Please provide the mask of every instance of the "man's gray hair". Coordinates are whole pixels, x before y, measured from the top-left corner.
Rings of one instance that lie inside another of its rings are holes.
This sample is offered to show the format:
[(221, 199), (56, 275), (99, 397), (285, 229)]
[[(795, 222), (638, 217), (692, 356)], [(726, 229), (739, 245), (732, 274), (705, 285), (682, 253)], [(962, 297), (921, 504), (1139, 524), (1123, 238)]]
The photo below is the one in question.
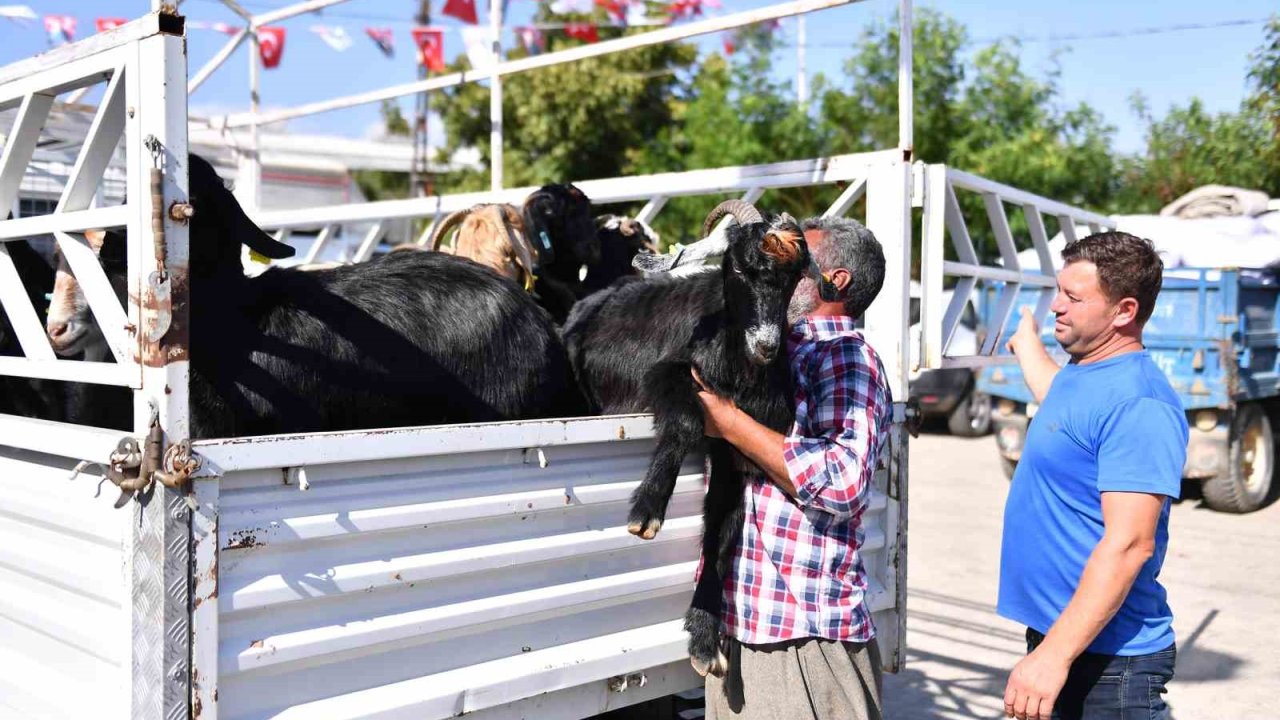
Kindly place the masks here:
[(813, 255), (822, 271), (828, 273), (839, 268), (847, 269), (852, 277), (844, 298), (845, 311), (850, 317), (857, 318), (862, 316), (881, 290), (885, 275), (885, 259), (881, 245), (870, 230), (855, 220), (841, 217), (820, 217), (807, 219), (803, 224), (804, 231), (816, 230), (825, 235), (825, 241)]

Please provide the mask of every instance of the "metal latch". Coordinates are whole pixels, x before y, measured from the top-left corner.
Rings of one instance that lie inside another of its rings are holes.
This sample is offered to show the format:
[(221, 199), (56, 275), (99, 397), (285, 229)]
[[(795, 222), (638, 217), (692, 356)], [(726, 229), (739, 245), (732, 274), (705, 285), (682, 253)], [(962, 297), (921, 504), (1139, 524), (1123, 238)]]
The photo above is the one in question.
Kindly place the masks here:
[[(168, 488), (179, 490), (187, 490), (191, 476), (200, 468), (199, 458), (191, 452), (190, 441), (184, 440), (164, 449), (164, 435), (159, 423), (158, 410), (153, 406), (149, 430), (141, 446), (135, 437), (123, 437), (109, 456), (105, 469), (104, 477), (126, 493), (144, 492), (156, 481)], [(86, 461), (78, 464), (72, 474), (73, 480), (83, 468), (96, 464)]]

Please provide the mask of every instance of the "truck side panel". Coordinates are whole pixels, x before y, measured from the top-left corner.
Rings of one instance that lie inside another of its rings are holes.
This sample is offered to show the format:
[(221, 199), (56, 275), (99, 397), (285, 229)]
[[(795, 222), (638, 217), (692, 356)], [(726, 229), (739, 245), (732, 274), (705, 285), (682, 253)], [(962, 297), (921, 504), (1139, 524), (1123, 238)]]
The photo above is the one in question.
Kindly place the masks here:
[[(223, 476), (197, 481), (203, 504), (217, 504), (216, 534), (197, 538), (197, 546), (217, 542), (215, 598), (198, 589), (200, 603), (216, 603), (216, 618), (197, 619), (196, 673), (206, 697), (217, 697), (215, 718), (390, 717), (445, 718), (465, 713), (516, 717), (522, 708), (555, 707), (557, 716), (581, 717), (702, 684), (687, 664), (682, 619), (691, 595), (701, 529), (702, 462), (694, 457), (685, 464), (663, 528), (655, 540), (642, 542), (625, 531), (629, 495), (645, 471), (653, 445), (649, 416), (325, 435), (320, 453), (307, 438), (201, 442), (197, 449)], [(866, 564), (872, 572), (872, 608), (891, 611), (894, 603), (884, 528), (890, 504), (879, 494), (867, 516)], [(199, 637), (217, 634), (216, 653), (203, 653)], [(197, 567), (198, 579), (213, 569)]]

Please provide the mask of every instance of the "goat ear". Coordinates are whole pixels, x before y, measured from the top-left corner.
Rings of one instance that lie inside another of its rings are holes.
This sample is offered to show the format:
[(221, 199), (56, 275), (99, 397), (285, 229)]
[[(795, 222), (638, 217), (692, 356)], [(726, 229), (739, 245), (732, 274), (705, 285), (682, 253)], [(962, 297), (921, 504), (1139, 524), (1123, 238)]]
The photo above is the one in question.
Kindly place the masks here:
[(646, 274), (666, 273), (673, 269), (676, 265), (678, 259), (678, 255), (662, 255), (642, 253), (635, 255), (632, 259), (632, 266)]
[(189, 173), (192, 194), (202, 200), (210, 201), (217, 219), (201, 215), (201, 210), (197, 208), (196, 218), (208, 222), (221, 222), (236, 238), (256, 252), (269, 258), (280, 259), (292, 257), (296, 252), (291, 246), (278, 242), (250, 220), (232, 193), (206, 160), (195, 155), (190, 155)]

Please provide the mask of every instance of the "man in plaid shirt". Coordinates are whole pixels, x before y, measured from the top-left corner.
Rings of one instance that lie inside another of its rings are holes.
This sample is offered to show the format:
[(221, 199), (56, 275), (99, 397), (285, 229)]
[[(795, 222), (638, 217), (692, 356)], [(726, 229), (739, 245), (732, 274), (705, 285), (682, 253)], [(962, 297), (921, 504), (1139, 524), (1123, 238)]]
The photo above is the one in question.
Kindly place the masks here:
[(744, 464), (745, 521), (731, 571), (725, 579), (723, 620), (731, 668), (724, 679), (707, 677), (707, 718), (880, 719), (881, 668), (870, 612), (866, 604), (867, 580), (859, 551), (864, 535), (861, 523), (876, 462), (890, 427), (891, 400), (883, 365), (853, 324), (880, 291), (886, 263), (880, 246), (868, 229), (848, 218), (824, 218), (805, 221), (805, 239), (820, 267), (842, 291), (839, 301), (823, 302), (814, 283), (806, 277), (795, 291), (787, 318), (793, 323), (788, 345), (796, 398), (796, 420), (786, 436), (761, 425), (726, 399), (701, 391), (707, 435), (726, 438), (749, 462)]

